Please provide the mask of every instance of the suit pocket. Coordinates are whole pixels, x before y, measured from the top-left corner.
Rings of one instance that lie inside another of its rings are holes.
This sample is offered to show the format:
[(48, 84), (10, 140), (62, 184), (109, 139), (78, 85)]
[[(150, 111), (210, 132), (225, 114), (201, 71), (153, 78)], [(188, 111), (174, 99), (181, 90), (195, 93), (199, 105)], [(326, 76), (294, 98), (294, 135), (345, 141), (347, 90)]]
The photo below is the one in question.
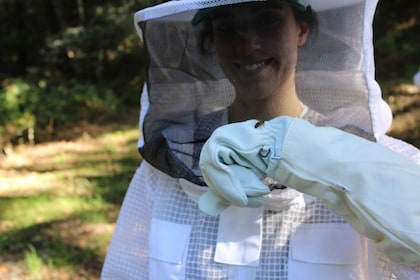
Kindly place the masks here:
[(153, 280), (178, 279), (185, 279), (185, 264), (191, 231), (191, 226), (189, 225), (175, 223), (157, 219), (152, 219), (149, 235), (149, 279)]
[(329, 280), (361, 279), (361, 264), (360, 266), (362, 240), (358, 234), (348, 224), (302, 224), (291, 237), (289, 257), (289, 279), (298, 279), (303, 280), (307, 279), (316, 280), (316, 279)]

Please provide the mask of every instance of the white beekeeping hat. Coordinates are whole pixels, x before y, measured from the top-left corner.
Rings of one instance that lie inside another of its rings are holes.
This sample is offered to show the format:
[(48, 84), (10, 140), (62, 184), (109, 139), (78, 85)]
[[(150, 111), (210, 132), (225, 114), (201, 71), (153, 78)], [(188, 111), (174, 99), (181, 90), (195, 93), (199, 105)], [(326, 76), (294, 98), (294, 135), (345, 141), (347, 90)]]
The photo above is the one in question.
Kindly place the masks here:
[[(172, 176), (185, 178), (197, 184), (203, 184), (196, 160), (199, 154), (200, 143), (205, 141), (217, 124), (206, 121), (205, 116), (218, 111), (230, 105), (234, 97), (233, 87), (225, 77), (213, 56), (203, 55), (198, 46), (200, 27), (199, 20), (206, 15), (206, 10), (216, 6), (248, 2), (250, 0), (179, 0), (164, 3), (138, 11), (134, 17), (135, 25), (146, 50), (147, 58), (147, 83), (142, 98), (142, 124), (143, 133), (139, 148), (145, 160)], [(317, 14), (319, 22), (319, 31), (305, 46), (300, 49), (296, 77), (297, 92), (301, 100), (309, 107), (331, 118), (337, 128), (350, 125), (358, 128), (378, 139), (389, 129), (392, 119), (391, 111), (382, 98), (380, 88), (375, 80), (372, 29), (372, 22), (378, 0), (277, 0), (289, 3), (299, 9), (304, 9), (309, 5)], [(197, 133), (197, 126), (204, 127)], [(195, 15), (194, 23), (195, 27), (191, 22)]]

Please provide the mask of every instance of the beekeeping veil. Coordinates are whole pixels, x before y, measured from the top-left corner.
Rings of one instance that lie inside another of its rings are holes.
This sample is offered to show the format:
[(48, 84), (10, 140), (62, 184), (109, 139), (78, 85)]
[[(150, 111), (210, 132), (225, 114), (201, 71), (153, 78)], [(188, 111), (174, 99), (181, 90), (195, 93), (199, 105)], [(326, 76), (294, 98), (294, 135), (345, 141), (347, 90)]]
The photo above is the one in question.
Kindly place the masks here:
[[(205, 117), (215, 115), (231, 104), (234, 98), (234, 89), (220, 69), (214, 56), (201, 54), (198, 41), (201, 25), (192, 26), (191, 21), (198, 10), (215, 6), (246, 2), (248, 0), (177, 0), (141, 10), (135, 14), (135, 25), (146, 50), (147, 60), (147, 81), (142, 95), (141, 124), (143, 133), (139, 143), (139, 148), (144, 159), (162, 171), (174, 177), (181, 177), (197, 184), (204, 185), (197, 161), (202, 144), (220, 123), (214, 123), (211, 118)], [(312, 109), (334, 120), (334, 126), (341, 127), (348, 125), (359, 128), (378, 140), (388, 129), (392, 119), (390, 110), (381, 97), (381, 91), (374, 78), (374, 62), (372, 36), (372, 20), (378, 0), (295, 0), (304, 6), (310, 4), (313, 10), (317, 12), (319, 23), (319, 34), (299, 50), (299, 54), (296, 77), (297, 92), (302, 102)]]

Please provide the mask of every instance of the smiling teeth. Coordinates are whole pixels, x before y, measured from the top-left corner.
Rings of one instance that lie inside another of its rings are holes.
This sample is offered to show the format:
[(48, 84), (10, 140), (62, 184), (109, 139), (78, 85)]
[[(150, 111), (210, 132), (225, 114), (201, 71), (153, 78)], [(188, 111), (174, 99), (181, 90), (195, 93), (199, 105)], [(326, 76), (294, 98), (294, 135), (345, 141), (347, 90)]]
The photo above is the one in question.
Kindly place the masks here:
[(255, 64), (245, 65), (244, 68), (248, 71), (254, 71), (259, 68), (265, 65), (263, 64), (265, 63), (257, 63), (259, 64)]

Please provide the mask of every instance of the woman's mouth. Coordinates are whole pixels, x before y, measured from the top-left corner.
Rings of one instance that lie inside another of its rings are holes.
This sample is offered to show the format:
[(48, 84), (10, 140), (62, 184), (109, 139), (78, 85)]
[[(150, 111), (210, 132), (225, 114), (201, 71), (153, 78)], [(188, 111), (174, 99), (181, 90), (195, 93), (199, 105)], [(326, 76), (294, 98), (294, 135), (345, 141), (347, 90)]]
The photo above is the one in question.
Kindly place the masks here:
[(261, 63), (252, 64), (244, 65), (244, 69), (248, 71), (254, 71), (258, 69), (258, 68), (262, 68), (265, 64), (265, 62), (261, 62)]
[(246, 71), (251, 72), (255, 72), (261, 69), (266, 66), (266, 65), (270, 63), (270, 59), (267, 60), (255, 63), (249, 64), (237, 64), (238, 68), (241, 68), (245, 70)]

